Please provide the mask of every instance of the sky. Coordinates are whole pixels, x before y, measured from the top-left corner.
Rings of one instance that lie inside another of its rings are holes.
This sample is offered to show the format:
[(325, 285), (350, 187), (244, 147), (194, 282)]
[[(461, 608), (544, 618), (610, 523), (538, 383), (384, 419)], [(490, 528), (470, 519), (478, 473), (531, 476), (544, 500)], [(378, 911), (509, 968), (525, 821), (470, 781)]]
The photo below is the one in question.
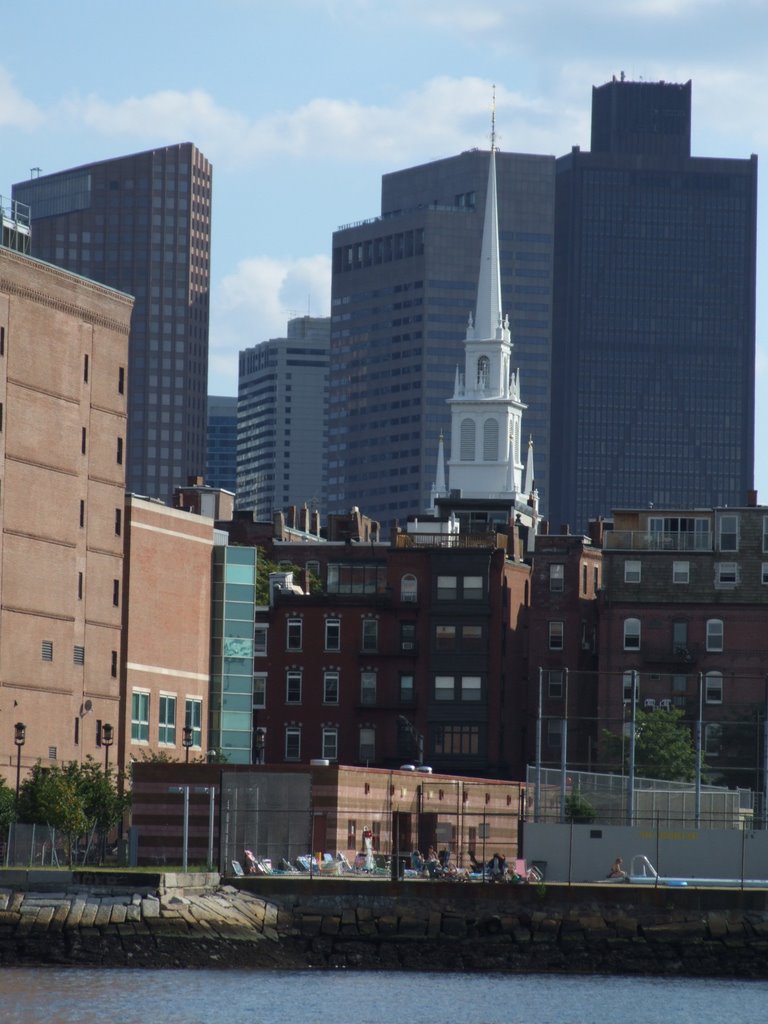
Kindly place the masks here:
[[(31, 13), (4, 14), (0, 74), (0, 195), (38, 168), (45, 173), (182, 141), (193, 141), (213, 164), (212, 278), (209, 393), (236, 395), (238, 351), (268, 338), (283, 336), (290, 316), (329, 314), (331, 240), (334, 229), (379, 214), (381, 174), (489, 145), (491, 104), (495, 84), (497, 143), (501, 150), (561, 156), (575, 145), (590, 149), (591, 88), (623, 73), (632, 80), (692, 82), (692, 152), (694, 156), (760, 157), (760, 197), (768, 161), (768, 0), (374, 0), (98, 0), (37, 0)], [(768, 295), (764, 278), (768, 254), (768, 218), (759, 200), (757, 313), (756, 482), (761, 502), (768, 503)]]

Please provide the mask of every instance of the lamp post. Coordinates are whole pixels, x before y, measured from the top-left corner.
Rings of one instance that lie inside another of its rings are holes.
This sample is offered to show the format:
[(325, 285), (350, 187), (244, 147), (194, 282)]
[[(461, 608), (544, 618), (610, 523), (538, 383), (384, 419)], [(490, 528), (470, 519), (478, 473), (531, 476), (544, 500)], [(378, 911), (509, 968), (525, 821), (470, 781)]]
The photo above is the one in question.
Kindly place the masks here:
[(17, 748), (16, 793), (16, 811), (18, 816), (18, 806), (20, 783), (20, 771), (21, 749), (25, 743), (25, 736), (26, 728), (25, 724), (19, 722), (14, 725), (14, 742)]
[(189, 764), (189, 755), (190, 749), (193, 744), (193, 728), (189, 725), (184, 725), (182, 732), (182, 745), (185, 749), (185, 763)]
[(101, 742), (105, 749), (105, 772), (107, 772), (109, 768), (109, 750), (114, 740), (114, 733), (113, 726), (108, 723), (104, 723), (102, 727), (101, 738)]

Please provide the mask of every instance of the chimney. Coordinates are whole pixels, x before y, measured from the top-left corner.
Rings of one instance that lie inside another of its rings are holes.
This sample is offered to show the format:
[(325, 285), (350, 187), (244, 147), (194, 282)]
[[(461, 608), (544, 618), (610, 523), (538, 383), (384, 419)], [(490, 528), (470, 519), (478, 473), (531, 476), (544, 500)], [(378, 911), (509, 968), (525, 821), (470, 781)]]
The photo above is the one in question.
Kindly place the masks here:
[(299, 524), (302, 531), (307, 532), (309, 531), (309, 510), (307, 505), (305, 502), (300, 511), (300, 520)]
[(753, 508), (757, 507), (758, 503), (758, 494), (757, 490), (752, 489), (747, 491), (747, 507)]
[(313, 510), (311, 514), (311, 532), (316, 536), (320, 537), (320, 515), (319, 510)]

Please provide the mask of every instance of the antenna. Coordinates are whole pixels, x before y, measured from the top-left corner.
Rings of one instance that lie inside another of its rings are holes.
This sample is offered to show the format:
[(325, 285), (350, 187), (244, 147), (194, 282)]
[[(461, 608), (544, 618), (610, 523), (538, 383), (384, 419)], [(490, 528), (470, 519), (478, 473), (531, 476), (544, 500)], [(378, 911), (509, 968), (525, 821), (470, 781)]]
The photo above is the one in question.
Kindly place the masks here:
[(492, 89), (492, 103), (491, 126), (491, 151), (495, 153), (496, 147), (496, 129), (495, 125), (496, 117), (496, 87), (494, 82)]

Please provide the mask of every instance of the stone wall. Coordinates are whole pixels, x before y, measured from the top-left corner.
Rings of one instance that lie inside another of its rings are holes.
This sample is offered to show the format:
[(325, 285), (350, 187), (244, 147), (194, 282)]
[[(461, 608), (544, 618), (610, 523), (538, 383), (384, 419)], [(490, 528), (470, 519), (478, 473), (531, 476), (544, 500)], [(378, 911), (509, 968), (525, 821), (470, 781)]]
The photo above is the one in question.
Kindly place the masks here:
[(45, 891), (4, 887), (0, 875), (0, 965), (44, 963), (152, 967), (227, 966), (637, 974), (768, 978), (768, 891), (643, 890), (631, 887), (462, 885), (454, 883), (238, 880), (243, 887), (200, 885), (201, 878), (171, 877), (151, 893), (137, 886), (95, 887), (74, 879), (68, 889)]

